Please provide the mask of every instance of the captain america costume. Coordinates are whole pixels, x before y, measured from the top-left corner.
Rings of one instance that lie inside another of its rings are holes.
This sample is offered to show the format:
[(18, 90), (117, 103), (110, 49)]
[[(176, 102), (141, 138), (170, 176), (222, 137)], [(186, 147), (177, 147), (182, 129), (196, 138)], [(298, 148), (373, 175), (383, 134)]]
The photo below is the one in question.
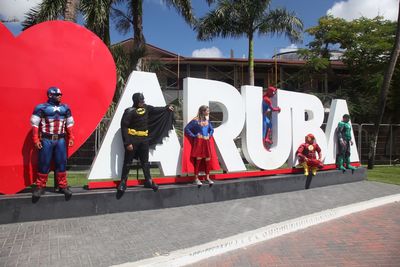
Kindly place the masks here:
[(74, 121), (71, 111), (68, 105), (59, 102), (57, 97), (62, 95), (60, 89), (52, 86), (48, 91), (49, 98), (47, 102), (36, 106), (31, 117), (31, 123), (33, 134), (33, 140), (35, 144), (39, 149), (38, 166), (38, 176), (36, 182), (37, 187), (41, 189), (45, 187), (50, 169), (51, 160), (53, 159), (55, 167), (56, 177), (60, 189), (64, 189), (68, 187), (66, 176), (67, 149), (66, 138), (67, 136), (70, 143), (74, 138), (72, 132)]

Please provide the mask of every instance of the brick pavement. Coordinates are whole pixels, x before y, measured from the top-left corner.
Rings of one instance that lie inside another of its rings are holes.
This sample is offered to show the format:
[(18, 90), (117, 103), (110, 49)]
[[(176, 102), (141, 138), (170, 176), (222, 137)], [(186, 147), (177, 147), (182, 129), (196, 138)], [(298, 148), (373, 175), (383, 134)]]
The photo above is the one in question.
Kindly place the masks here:
[(310, 227), (304, 230), (288, 234), (274, 239), (216, 256), (188, 266), (195, 267), (203, 267), (222, 266), (227, 267), (238, 266), (242, 267), (251, 266), (373, 266), (400, 266), (400, 202), (390, 204), (349, 215), (335, 220)]
[(0, 225), (0, 266), (94, 266), (98, 267), (135, 261), (206, 243), (217, 239), (224, 238), (240, 233), (256, 229), (264, 226), (320, 211), (388, 195), (400, 194), (400, 186), (364, 181), (359, 182), (285, 193), (229, 201), (166, 209), (111, 214), (88, 217), (9, 224)]

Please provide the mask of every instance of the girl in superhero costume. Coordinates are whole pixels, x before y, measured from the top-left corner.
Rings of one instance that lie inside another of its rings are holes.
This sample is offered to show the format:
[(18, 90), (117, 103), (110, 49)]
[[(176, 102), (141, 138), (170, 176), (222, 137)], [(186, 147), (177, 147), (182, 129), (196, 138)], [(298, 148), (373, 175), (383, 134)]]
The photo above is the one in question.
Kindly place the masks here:
[(30, 119), (32, 128), (34, 146), (39, 150), (38, 165), (38, 176), (36, 180), (36, 187), (33, 191), (33, 197), (38, 198), (44, 193), (50, 169), (50, 165), (53, 158), (55, 166), (56, 179), (61, 192), (69, 199), (73, 195), (68, 187), (66, 170), (67, 156), (67, 150), (66, 146), (73, 146), (74, 142), (73, 128), (74, 122), (69, 106), (61, 102), (61, 98), (62, 94), (60, 89), (56, 87), (50, 87), (47, 92), (48, 100), (47, 102), (36, 106)]
[(273, 142), (272, 141), (272, 123), (269, 117), (269, 113), (272, 111), (273, 112), (280, 112), (280, 108), (278, 107), (273, 107), (271, 98), (276, 94), (277, 90), (275, 87), (269, 86), (263, 96), (262, 106), (263, 114), (263, 134), (264, 144), (267, 150), (271, 150), (269, 149)]
[[(321, 161), (322, 155), (321, 150), (319, 146), (315, 141), (315, 139), (314, 135), (310, 134), (308, 134), (305, 138), (305, 143), (301, 144), (297, 150), (296, 155), (298, 156), (300, 164), (303, 166), (304, 170), (304, 175), (307, 176), (309, 175), (309, 171), (311, 170), (312, 175), (315, 176), (318, 168), (322, 168), (323, 167), (323, 163)], [(317, 153), (318, 155), (318, 160), (317, 157)]]
[(200, 186), (203, 184), (199, 179), (199, 172), (203, 171), (207, 174), (205, 179), (211, 186), (214, 182), (209, 177), (210, 170), (216, 170), (220, 169), (216, 153), (213, 135), (214, 130), (212, 125), (208, 118), (209, 114), (209, 109), (207, 105), (203, 105), (199, 108), (197, 116), (190, 121), (184, 128), (184, 141), (182, 163), (182, 173), (194, 172), (195, 176), (194, 184)]
[(150, 173), (149, 152), (149, 148), (154, 148), (157, 144), (161, 144), (163, 138), (168, 136), (168, 132), (173, 129), (174, 115), (172, 111), (174, 110), (173, 106), (168, 105), (164, 107), (155, 107), (145, 104), (143, 93), (136, 93), (132, 95), (133, 106), (126, 109), (121, 120), (121, 131), (125, 152), (120, 184), (117, 187), (118, 191), (123, 193), (126, 190), (129, 171), (129, 166), (134, 158), (139, 159), (143, 172), (145, 180), (144, 185), (145, 188), (151, 188), (156, 192), (158, 189), (158, 185), (153, 181)]

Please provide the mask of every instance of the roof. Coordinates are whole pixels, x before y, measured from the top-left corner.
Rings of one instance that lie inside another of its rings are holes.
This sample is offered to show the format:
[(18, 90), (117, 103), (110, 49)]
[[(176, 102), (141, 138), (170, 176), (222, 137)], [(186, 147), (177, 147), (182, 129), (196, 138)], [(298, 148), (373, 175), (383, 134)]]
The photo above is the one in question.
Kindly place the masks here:
[[(179, 61), (182, 65), (182, 63), (203, 64), (207, 63), (222, 64), (241, 64), (245, 65), (249, 63), (247, 58), (211, 58), (189, 57), (182, 56), (177, 54), (158, 47), (148, 43), (146, 43), (147, 51), (149, 57), (157, 57), (161, 61), (167, 63), (173, 63), (177, 62), (179, 56)], [(287, 59), (273, 58), (275, 59), (254, 59), (254, 63), (258, 65), (271, 65), (276, 64), (288, 66), (301, 66), (307, 63), (305, 60)], [(133, 37), (128, 39), (120, 42), (113, 45), (133, 46)], [(333, 67), (340, 68), (346, 68), (346, 65), (342, 62), (334, 59), (331, 63)]]

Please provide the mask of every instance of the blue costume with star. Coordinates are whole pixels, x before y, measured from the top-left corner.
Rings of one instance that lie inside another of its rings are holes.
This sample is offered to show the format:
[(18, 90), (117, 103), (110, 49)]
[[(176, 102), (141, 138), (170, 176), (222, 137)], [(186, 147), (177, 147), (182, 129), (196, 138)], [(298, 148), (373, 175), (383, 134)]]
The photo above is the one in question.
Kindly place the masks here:
[(41, 140), (43, 148), (39, 150), (39, 173), (49, 173), (52, 156), (54, 151), (54, 159), (56, 171), (65, 172), (66, 166), (67, 155), (65, 139), (65, 127), (69, 127), (73, 126), (73, 118), (69, 106), (65, 104), (58, 104), (51, 99), (46, 103), (40, 104), (35, 107), (31, 120), (33, 126), (39, 127), (40, 129)]
[[(74, 124), (74, 120), (72, 116), (71, 111), (68, 105), (60, 103), (54, 97), (49, 97), (48, 102), (37, 105), (34, 110), (30, 120), (33, 131), (34, 144), (40, 142), (42, 146), (39, 150), (38, 165), (38, 178), (36, 181), (37, 187), (45, 187), (50, 169), (51, 162), (53, 158), (59, 187), (63, 188), (67, 187), (66, 174), (67, 150), (66, 137), (73, 139), (72, 128)], [(61, 91), (59, 93), (61, 96)]]

